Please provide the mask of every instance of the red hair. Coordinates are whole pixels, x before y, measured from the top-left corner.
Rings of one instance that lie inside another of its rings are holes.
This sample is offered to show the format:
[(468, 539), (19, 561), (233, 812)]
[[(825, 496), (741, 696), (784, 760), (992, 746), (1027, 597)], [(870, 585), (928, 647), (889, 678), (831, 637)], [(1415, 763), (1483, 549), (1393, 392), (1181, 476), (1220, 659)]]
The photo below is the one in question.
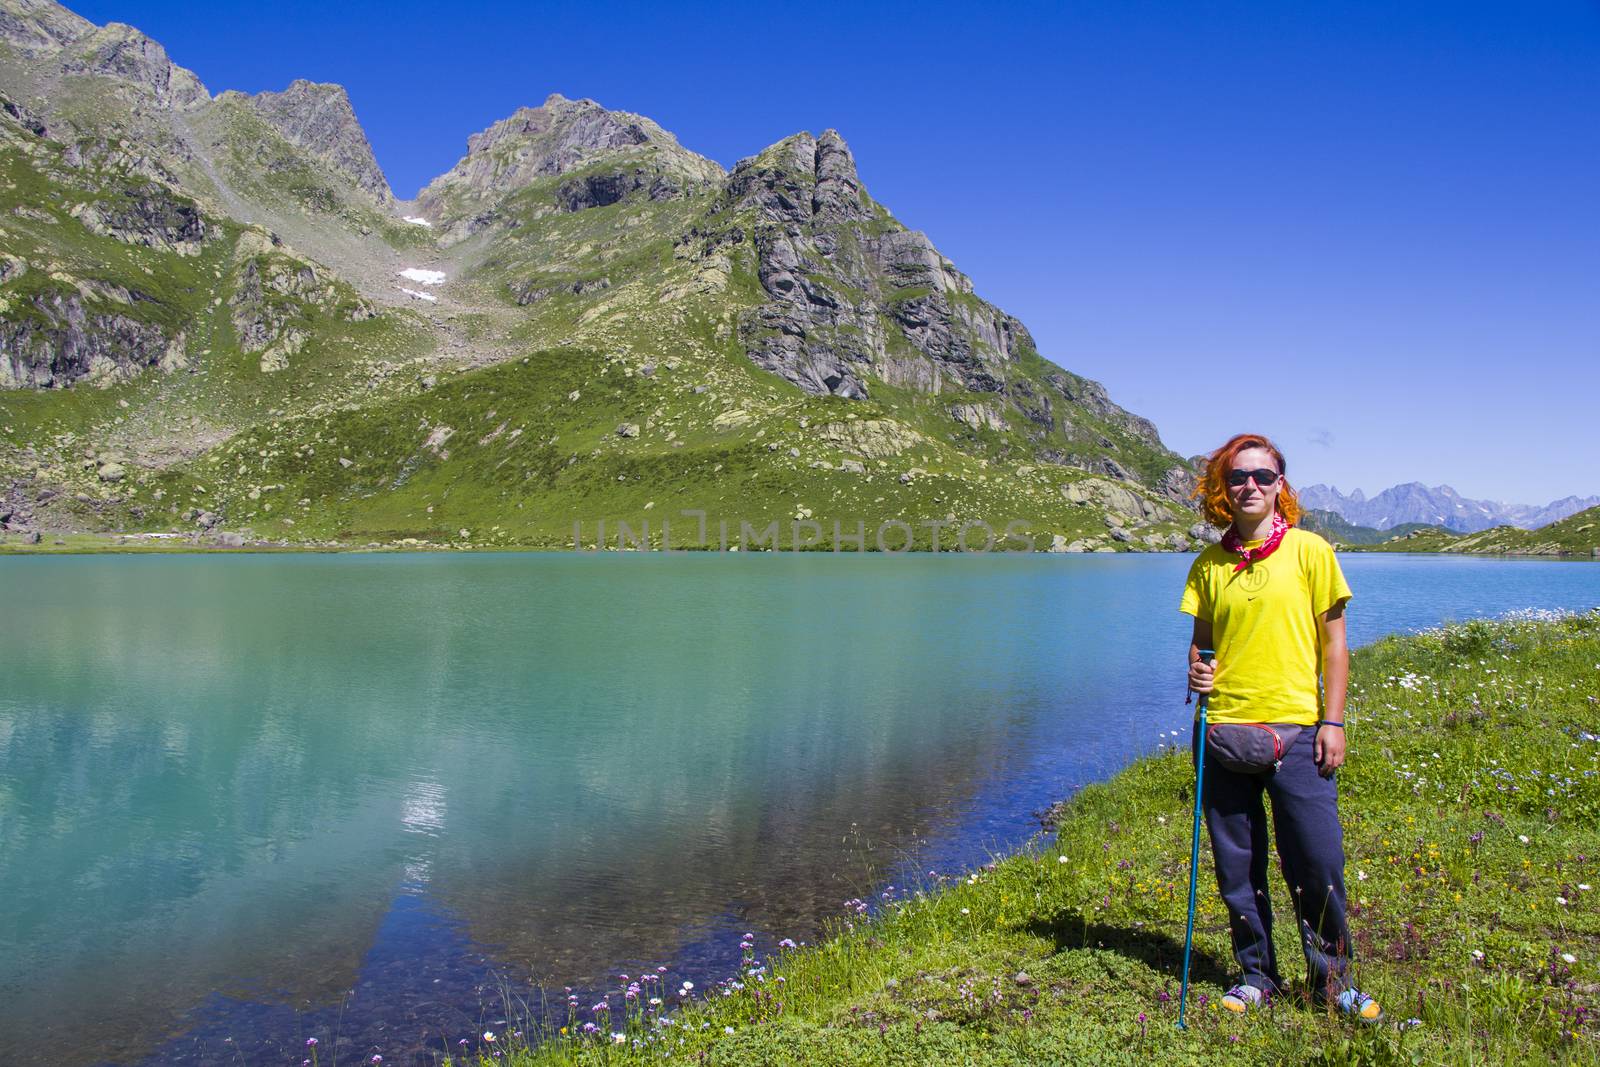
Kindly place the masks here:
[(1204, 518), (1213, 526), (1224, 528), (1232, 524), (1233, 517), (1226, 479), (1239, 453), (1250, 448), (1260, 448), (1269, 451), (1276, 461), (1281, 482), (1275, 506), (1290, 525), (1298, 523), (1301, 511), (1297, 496), (1286, 479), (1286, 463), (1282, 453), (1264, 434), (1237, 434), (1208, 456), (1204, 473), (1190, 496), (1199, 501)]

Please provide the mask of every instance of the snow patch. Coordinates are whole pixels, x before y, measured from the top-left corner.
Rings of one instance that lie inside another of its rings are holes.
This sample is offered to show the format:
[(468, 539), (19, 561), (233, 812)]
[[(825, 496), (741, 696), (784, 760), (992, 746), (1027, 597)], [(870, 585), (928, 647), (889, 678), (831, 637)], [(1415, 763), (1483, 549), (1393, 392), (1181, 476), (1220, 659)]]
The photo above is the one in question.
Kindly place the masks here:
[(402, 220), (407, 223), (427, 228), (431, 228), (431, 222), (424, 218), (413, 216), (404, 216)]
[(398, 287), (400, 291), (414, 298), (430, 302), (437, 302), (437, 297), (432, 294), (403, 287)]
[(446, 276), (444, 272), (417, 268), (406, 268), (399, 273), (403, 278), (426, 285), (435, 285), (440, 284), (445, 280)]

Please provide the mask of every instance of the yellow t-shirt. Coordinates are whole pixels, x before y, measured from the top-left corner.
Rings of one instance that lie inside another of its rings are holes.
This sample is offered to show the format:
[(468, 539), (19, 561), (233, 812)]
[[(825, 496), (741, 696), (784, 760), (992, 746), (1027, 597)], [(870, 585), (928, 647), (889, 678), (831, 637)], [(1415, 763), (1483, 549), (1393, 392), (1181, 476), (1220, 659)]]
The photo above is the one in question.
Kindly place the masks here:
[[(1235, 573), (1240, 556), (1214, 544), (1203, 550), (1191, 565), (1179, 610), (1212, 623), (1216, 670), (1213, 690), (1208, 703), (1208, 720), (1214, 722), (1266, 722), (1315, 724), (1323, 712), (1320, 679), (1323, 652), (1318, 618), (1331, 607), (1353, 596), (1330, 545), (1319, 535), (1291, 527), (1274, 553)], [(1250, 540), (1245, 546), (1254, 547), (1263, 542)]]

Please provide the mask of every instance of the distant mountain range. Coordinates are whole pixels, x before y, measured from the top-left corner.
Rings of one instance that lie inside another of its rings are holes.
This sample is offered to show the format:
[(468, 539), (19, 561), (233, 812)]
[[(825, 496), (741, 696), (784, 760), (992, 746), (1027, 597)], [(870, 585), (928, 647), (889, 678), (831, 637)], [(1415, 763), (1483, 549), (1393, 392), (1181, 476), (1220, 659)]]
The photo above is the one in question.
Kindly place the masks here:
[(1303, 507), (1336, 513), (1352, 524), (1384, 531), (1403, 524), (1439, 525), (1460, 533), (1470, 533), (1504, 525), (1534, 530), (1600, 504), (1600, 496), (1570, 496), (1542, 505), (1522, 505), (1465, 498), (1448, 485), (1429, 487), (1415, 481), (1388, 488), (1368, 499), (1359, 488), (1347, 496), (1334, 487), (1318, 484), (1296, 489)]
[(1438, 527), (1398, 526), (1382, 533), (1363, 527), (1337, 527), (1340, 520), (1335, 514), (1328, 529), (1318, 529), (1316, 519), (1331, 516), (1329, 512), (1309, 511), (1302, 524), (1339, 543), (1342, 550), (1411, 553), (1434, 553), (1488, 555), (1526, 555), (1550, 557), (1600, 559), (1600, 506), (1579, 512), (1532, 531), (1511, 526), (1500, 526), (1469, 534), (1460, 534)]

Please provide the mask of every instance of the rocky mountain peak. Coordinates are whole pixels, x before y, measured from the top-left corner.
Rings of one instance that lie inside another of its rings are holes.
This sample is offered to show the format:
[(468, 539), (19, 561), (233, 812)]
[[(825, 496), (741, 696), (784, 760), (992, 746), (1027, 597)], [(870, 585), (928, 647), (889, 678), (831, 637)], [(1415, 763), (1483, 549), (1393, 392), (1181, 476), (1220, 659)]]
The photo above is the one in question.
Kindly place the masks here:
[(210, 102), (209, 93), (194, 73), (173, 63), (163, 47), (134, 27), (112, 22), (71, 43), (70, 55), (66, 56), (62, 65), (63, 72), (111, 78), (127, 83), (150, 95), (158, 106), (180, 110), (191, 110)]
[(728, 182), (728, 196), (735, 209), (756, 208), (764, 218), (775, 222), (802, 223), (814, 220), (832, 224), (867, 219), (872, 212), (860, 182), (852, 152), (837, 130), (828, 129), (819, 138), (804, 132), (791, 136), (738, 163)]
[(492, 201), (539, 180), (570, 173), (609, 156), (651, 156), (663, 171), (696, 185), (719, 180), (725, 172), (717, 163), (684, 149), (674, 136), (650, 119), (632, 113), (608, 110), (591, 99), (571, 100), (553, 93), (537, 108), (524, 107), (468, 139), (467, 153), (450, 171), (431, 182), (417, 198), (420, 208), (447, 217)]
[(858, 176), (854, 157), (844, 139), (836, 130), (827, 129), (816, 142), (815, 169), (818, 185), (818, 198), (826, 207), (855, 216), (865, 217), (865, 199)]
[(0, 37), (26, 55), (35, 57), (58, 51), (65, 46), (94, 32), (94, 24), (51, 0), (0, 0)]
[(393, 200), (392, 193), (354, 111), (346, 90), (341, 85), (297, 79), (281, 92), (264, 92), (243, 98), (249, 107), (278, 130), (293, 144), (308, 151), (351, 179), (356, 185), (385, 205)]

